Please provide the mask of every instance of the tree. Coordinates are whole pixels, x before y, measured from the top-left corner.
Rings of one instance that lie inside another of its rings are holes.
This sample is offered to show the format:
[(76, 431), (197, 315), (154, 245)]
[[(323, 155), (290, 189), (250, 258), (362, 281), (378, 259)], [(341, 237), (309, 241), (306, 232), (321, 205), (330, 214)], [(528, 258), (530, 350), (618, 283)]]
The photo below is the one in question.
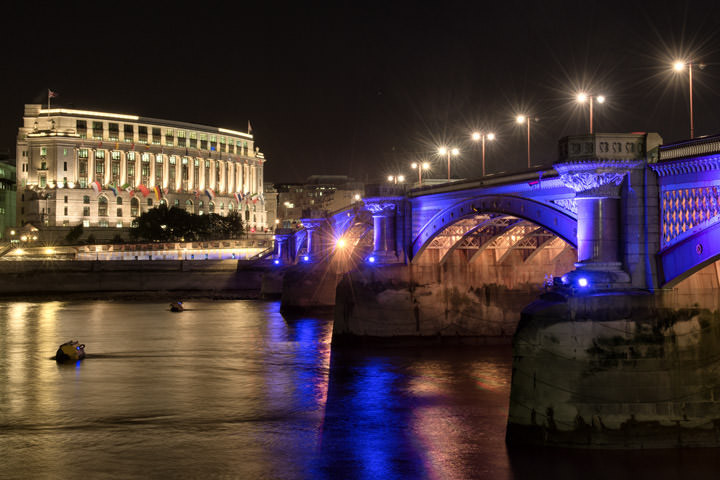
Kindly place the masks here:
[(189, 241), (226, 239), (239, 237), (243, 232), (243, 226), (239, 212), (233, 211), (226, 217), (215, 214), (203, 215), (190, 214), (183, 209), (175, 207), (169, 208), (164, 204), (161, 205), (146, 212), (136, 219), (131, 230), (131, 236), (136, 239), (142, 239), (161, 242), (170, 241)]
[(70, 229), (65, 238), (66, 241), (70, 244), (75, 244), (83, 234), (84, 228), (82, 223), (80, 223)]

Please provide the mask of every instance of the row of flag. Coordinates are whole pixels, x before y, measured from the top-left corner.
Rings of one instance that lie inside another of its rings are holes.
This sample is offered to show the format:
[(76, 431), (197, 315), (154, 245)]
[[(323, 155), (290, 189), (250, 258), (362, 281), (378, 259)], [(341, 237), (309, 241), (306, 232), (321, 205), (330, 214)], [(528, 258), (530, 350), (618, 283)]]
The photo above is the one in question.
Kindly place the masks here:
[[(144, 197), (154, 194), (155, 198), (159, 200), (169, 193), (169, 189), (160, 187), (156, 185), (151, 189), (141, 184), (137, 188)], [(264, 201), (264, 194), (246, 192), (245, 194), (235, 192), (233, 195), (238, 203), (251, 203), (255, 204), (259, 201)], [(114, 184), (110, 184), (106, 187), (117, 197), (119, 190), (127, 192), (132, 198), (135, 193), (135, 189), (128, 183), (126, 183), (119, 188)], [(97, 179), (89, 184), (95, 193), (98, 193), (104, 189), (102, 185)], [(204, 192), (211, 202), (216, 196), (214, 190), (207, 188)], [(201, 194), (200, 190), (195, 190), (194, 193), (195, 198), (199, 198)]]

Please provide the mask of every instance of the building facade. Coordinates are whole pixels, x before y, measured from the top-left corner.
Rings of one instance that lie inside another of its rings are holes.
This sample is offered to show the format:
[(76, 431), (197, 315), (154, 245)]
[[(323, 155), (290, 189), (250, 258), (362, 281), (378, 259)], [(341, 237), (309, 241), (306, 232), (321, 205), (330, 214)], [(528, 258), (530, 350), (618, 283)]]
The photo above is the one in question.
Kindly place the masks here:
[(15, 165), (9, 163), (0, 154), (0, 240), (6, 241), (11, 239), (10, 231), (16, 226), (16, 170)]
[(60, 108), (47, 109), (38, 104), (27, 104), (25, 108), (24, 121), (17, 138), (17, 220), (22, 225), (30, 223), (40, 228), (70, 227), (81, 224), (85, 227), (129, 228), (134, 219), (149, 209), (161, 204), (178, 207), (198, 215), (214, 213), (224, 216), (239, 210), (247, 231), (264, 231), (268, 228), (263, 191), (263, 176), (264, 156), (255, 145), (252, 134), (221, 128), (120, 114)]
[(364, 191), (364, 184), (346, 176), (336, 175), (314, 175), (307, 178), (304, 183), (279, 183), (274, 185), (277, 192), (277, 215), (279, 228), (296, 228), (301, 222), (304, 211), (309, 209), (333, 212), (347, 207), (362, 199)]

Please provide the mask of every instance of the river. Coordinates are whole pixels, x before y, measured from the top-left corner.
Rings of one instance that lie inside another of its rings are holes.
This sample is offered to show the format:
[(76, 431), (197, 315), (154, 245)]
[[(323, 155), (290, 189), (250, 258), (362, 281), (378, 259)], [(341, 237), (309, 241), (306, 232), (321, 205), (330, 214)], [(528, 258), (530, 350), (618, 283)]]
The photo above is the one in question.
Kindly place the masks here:
[[(184, 313), (171, 313), (164, 302), (89, 301), (49, 302), (0, 302), (0, 479), (88, 478), (391, 479), (477, 479), (712, 478), (720, 471), (720, 457), (715, 450), (680, 450), (647, 452), (507, 449), (504, 439), (512, 361), (510, 346), (331, 346), (332, 321), (320, 317), (283, 319), (277, 302), (189, 300)], [(75, 363), (59, 365), (52, 359), (59, 344), (72, 338), (86, 344), (87, 359)]]

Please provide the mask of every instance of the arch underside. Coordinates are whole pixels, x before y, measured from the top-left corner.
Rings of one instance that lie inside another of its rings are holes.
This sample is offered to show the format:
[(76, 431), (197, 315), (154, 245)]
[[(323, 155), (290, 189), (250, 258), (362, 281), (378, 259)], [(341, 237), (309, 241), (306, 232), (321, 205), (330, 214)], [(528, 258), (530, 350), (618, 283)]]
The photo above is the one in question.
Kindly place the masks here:
[(536, 254), (537, 250), (549, 248), (560, 249), (559, 253), (568, 245), (573, 248), (576, 246), (577, 223), (576, 219), (564, 212), (539, 202), (524, 198), (505, 195), (490, 195), (467, 200), (458, 203), (435, 215), (419, 232), (413, 243), (413, 263), (427, 249), (438, 250), (440, 260), (445, 261), (452, 252), (458, 250), (476, 250), (475, 256), (488, 249), (498, 250), (499, 258), (504, 259), (511, 251), (520, 251), (526, 261)]
[(530, 262), (542, 249), (550, 252), (550, 258), (555, 258), (572, 246), (552, 232), (527, 220), (508, 215), (493, 213), (483, 213), (464, 218), (448, 226), (435, 236), (423, 250), (423, 252), (436, 250), (440, 263), (445, 263), (455, 251), (464, 251), (469, 262), (479, 258), (482, 253), (489, 250), (493, 251), (498, 263), (502, 263), (514, 253), (520, 256), (524, 262)]

